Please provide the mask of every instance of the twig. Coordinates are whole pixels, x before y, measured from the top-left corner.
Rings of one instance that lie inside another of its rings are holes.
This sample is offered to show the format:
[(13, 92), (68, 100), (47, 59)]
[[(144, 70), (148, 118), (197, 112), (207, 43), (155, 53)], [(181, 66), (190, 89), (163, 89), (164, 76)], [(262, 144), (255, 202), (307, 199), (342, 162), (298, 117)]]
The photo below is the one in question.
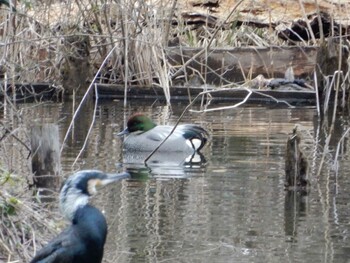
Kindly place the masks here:
[[(220, 107), (211, 109), (207, 109), (198, 111), (194, 110), (189, 110), (192, 112), (200, 113), (214, 111), (219, 110), (223, 110), (235, 108), (245, 103), (249, 98), (253, 92), (253, 91), (247, 88), (243, 88), (246, 89), (248, 93), (244, 100), (236, 104), (229, 106)], [(212, 91), (208, 91), (209, 94)]]
[[(295, 107), (286, 101), (277, 99), (274, 97), (270, 95), (262, 93), (258, 91), (253, 90), (246, 87), (242, 87), (248, 92), (248, 94), (244, 99), (244, 100), (236, 104), (231, 106), (227, 106), (209, 109), (201, 110), (189, 110), (192, 112), (197, 112), (197, 113), (214, 111), (219, 110), (223, 110), (228, 109), (235, 108), (245, 103), (253, 93), (260, 94), (258, 95), (264, 96), (270, 98), (278, 103), (283, 103), (287, 105), (287, 106), (291, 108), (295, 108)], [(210, 94), (212, 93), (219, 92), (225, 90), (230, 90), (235, 91), (232, 89), (228, 89), (224, 88), (226, 89), (219, 89), (207, 91), (206, 93)]]
[(127, 91), (128, 85), (129, 65), (129, 55), (128, 51), (129, 47), (129, 37), (127, 37), (129, 33), (128, 21), (127, 20), (126, 13), (124, 17), (122, 14), (121, 18), (122, 16), (121, 22), (122, 20), (122, 30), (124, 38), (123, 37), (124, 49), (124, 65), (125, 63), (124, 72), (124, 107), (128, 106), (127, 105)]
[(314, 74), (314, 79), (316, 96), (317, 112), (319, 118), (321, 116), (320, 103), (319, 93), (318, 89), (317, 74), (315, 69)]
[(171, 9), (169, 16), (169, 19), (168, 20), (165, 28), (164, 41), (163, 45), (166, 46), (168, 46), (168, 42), (170, 29), (171, 25), (172, 18), (174, 14), (176, 8), (177, 2), (177, 0), (173, 0), (172, 6)]
[(316, 44), (316, 40), (310, 23), (308, 19), (307, 18), (307, 17), (304, 6), (302, 2), (302, 0), (299, 0), (299, 4), (304, 18), (307, 25), (307, 27), (313, 41), (313, 44)]
[[(333, 165), (333, 169), (337, 171), (338, 171), (338, 159), (340, 148), (341, 143), (344, 141), (345, 137), (349, 134), (350, 130), (350, 128), (348, 128), (344, 134), (342, 136), (338, 142), (337, 147), (335, 154)], [(336, 173), (337, 175), (337, 172)]]
[(100, 67), (96, 74), (95, 75), (90, 85), (84, 95), (80, 103), (73, 116), (67, 131), (63, 140), (62, 145), (60, 151), (60, 153), (62, 153), (64, 146), (64, 144), (68, 137), (70, 131), (74, 123), (76, 117), (80, 109), (88, 96), (88, 95), (94, 84), (98, 75), (99, 75), (103, 67), (114, 50), (117, 46), (114, 46), (107, 55), (103, 62), (102, 62)]
[[(326, 136), (325, 145), (323, 151), (321, 160), (317, 174), (317, 178), (319, 179), (321, 173), (325, 158), (327, 151), (328, 153), (329, 145), (333, 132), (335, 123), (336, 115), (337, 104), (338, 100), (337, 100), (339, 84), (336, 87), (336, 92), (334, 100), (332, 121), (329, 130), (327, 138)], [(343, 76), (343, 72), (339, 70), (338, 70), (334, 73), (331, 84), (327, 87), (330, 91), (333, 85), (336, 74), (338, 75), (337, 82), (341, 81), (340, 80), (340, 76)]]
[(97, 86), (95, 83), (95, 105), (94, 107), (93, 118), (90, 125), (87, 135), (86, 135), (84, 143), (82, 147), (72, 165), (72, 167), (74, 166), (84, 150), (87, 144), (88, 139), (93, 127), (94, 123), (95, 123), (97, 107), (98, 105), (98, 93)]
[(0, 138), (0, 142), (5, 138), (7, 134), (8, 134), (13, 137), (28, 150), (29, 154), (31, 153), (31, 149), (19, 138), (14, 134), (14, 131), (11, 131), (6, 127), (5, 126), (1, 120), (0, 122), (3, 126), (5, 130), (5, 131), (4, 135)]

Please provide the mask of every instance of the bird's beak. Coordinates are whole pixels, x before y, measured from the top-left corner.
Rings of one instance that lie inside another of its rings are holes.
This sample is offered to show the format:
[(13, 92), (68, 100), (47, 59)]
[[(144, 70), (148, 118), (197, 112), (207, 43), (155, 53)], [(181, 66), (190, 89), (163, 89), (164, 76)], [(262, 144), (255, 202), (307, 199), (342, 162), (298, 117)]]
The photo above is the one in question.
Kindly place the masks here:
[(126, 129), (125, 129), (117, 134), (117, 136), (121, 136), (127, 134), (129, 134), (129, 131), (127, 127)]
[(113, 182), (119, 181), (123, 179), (131, 177), (130, 176), (130, 174), (126, 172), (122, 172), (124, 173), (114, 174), (107, 174), (107, 177), (102, 180), (101, 181), (101, 185), (103, 186)]

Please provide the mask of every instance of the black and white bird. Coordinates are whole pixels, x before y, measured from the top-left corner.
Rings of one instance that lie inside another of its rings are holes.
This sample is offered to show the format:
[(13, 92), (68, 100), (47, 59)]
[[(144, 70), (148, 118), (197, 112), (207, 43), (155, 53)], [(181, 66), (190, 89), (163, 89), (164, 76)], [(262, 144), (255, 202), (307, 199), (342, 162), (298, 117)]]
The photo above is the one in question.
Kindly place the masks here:
[(72, 224), (62, 232), (37, 253), (30, 263), (101, 263), (103, 256), (104, 246), (107, 234), (107, 224), (104, 215), (96, 208), (88, 203), (90, 197), (97, 192), (96, 186), (101, 186), (129, 177), (129, 173), (122, 173), (113, 175), (95, 170), (84, 170), (76, 173), (67, 179), (62, 188), (59, 195), (60, 208), (63, 214)]

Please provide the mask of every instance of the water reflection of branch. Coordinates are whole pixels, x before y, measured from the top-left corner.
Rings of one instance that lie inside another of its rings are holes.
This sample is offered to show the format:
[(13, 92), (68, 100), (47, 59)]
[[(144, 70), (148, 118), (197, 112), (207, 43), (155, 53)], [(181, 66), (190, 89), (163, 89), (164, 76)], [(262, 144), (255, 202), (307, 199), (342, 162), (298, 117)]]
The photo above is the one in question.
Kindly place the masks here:
[(252, 91), (252, 92), (260, 95), (263, 96), (267, 97), (277, 102), (278, 103), (283, 103), (287, 105), (287, 106), (291, 108), (295, 108), (295, 107), (291, 105), (291, 104), (284, 100), (281, 100), (277, 99), (271, 95), (265, 94), (258, 91)]
[[(335, 121), (337, 117), (336, 112), (337, 114), (338, 102), (338, 92), (339, 88), (340, 76), (344, 76), (343, 75), (342, 71), (336, 71), (333, 75), (331, 83), (325, 87), (325, 89), (329, 94), (328, 96), (326, 93), (326, 98), (324, 104), (324, 115), (326, 116), (328, 109), (331, 87), (332, 89), (333, 85), (336, 91), (334, 96), (333, 111), (332, 117), (331, 124), (328, 130), (328, 135), (326, 136), (324, 148), (322, 153), (321, 160), (319, 165), (319, 169), (317, 174), (317, 178), (319, 179), (321, 175), (322, 168), (325, 161), (326, 154), (329, 153), (329, 145), (333, 134), (335, 123)], [(334, 78), (335, 80), (336, 76), (338, 76), (337, 81), (338, 82), (334, 83)]]
[(349, 133), (350, 132), (350, 128), (348, 128), (344, 134), (343, 134), (338, 143), (334, 159), (333, 166), (334, 171), (335, 169), (336, 174), (336, 178), (337, 178), (339, 165), (338, 162), (338, 158), (341, 145), (343, 142), (345, 138)]

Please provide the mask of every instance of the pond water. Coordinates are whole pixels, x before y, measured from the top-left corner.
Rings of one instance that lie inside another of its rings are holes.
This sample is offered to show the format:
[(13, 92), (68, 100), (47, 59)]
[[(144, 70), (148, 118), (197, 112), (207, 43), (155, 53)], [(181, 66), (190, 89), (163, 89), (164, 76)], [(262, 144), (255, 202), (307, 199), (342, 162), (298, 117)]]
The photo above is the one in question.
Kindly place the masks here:
[[(62, 154), (62, 170), (66, 174), (79, 169), (98, 169), (109, 172), (129, 171), (133, 177), (102, 189), (92, 202), (105, 213), (109, 226), (109, 232), (105, 250), (104, 262), (202, 262), (350, 262), (350, 225), (350, 185), (347, 143), (343, 145), (337, 174), (332, 167), (337, 142), (348, 124), (348, 118), (339, 119), (336, 125), (336, 134), (325, 157), (325, 165), (320, 176), (316, 178), (322, 151), (322, 129), (317, 121), (315, 108), (279, 108), (271, 106), (247, 106), (233, 109), (201, 113), (187, 112), (181, 122), (189, 122), (203, 125), (212, 135), (211, 142), (204, 150), (201, 162), (189, 164), (182, 163), (182, 157), (167, 155), (158, 163), (153, 163), (147, 167), (141, 163), (135, 164), (122, 153), (122, 139), (114, 135), (123, 129), (127, 117), (136, 112), (144, 112), (160, 124), (174, 124), (187, 104), (174, 102), (171, 109), (160, 103), (135, 101), (124, 108), (121, 101), (100, 101), (95, 116), (95, 122), (85, 149), (76, 161), (76, 158), (81, 150), (92, 119), (93, 105), (81, 114), (66, 141)], [(309, 178), (311, 185), (309, 193), (304, 195), (284, 190), (284, 157), (287, 139), (297, 123), (304, 134), (303, 147), (310, 164)], [(51, 103), (27, 109), (23, 114), (29, 114), (38, 122), (54, 121), (59, 123), (62, 142), (72, 115), (71, 103)]]

